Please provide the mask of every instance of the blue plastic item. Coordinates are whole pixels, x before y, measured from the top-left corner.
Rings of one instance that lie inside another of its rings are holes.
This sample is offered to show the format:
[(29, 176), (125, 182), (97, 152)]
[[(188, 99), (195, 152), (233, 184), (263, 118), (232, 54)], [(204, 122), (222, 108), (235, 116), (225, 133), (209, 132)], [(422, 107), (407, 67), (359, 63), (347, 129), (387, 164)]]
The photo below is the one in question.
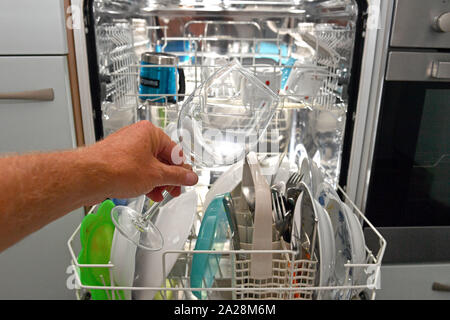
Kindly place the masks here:
[(261, 43), (257, 44), (256, 51), (258, 53), (255, 58), (268, 58), (272, 59), (276, 62), (278, 63), (279, 61), (280, 49), (281, 51), (281, 63), (284, 64), (288, 61), (288, 49), (287, 45), (283, 44), (279, 45), (279, 47), (276, 43), (266, 42), (259, 42)]
[[(174, 103), (177, 101), (176, 93), (177, 95), (177, 72), (179, 75), (179, 87), (178, 94), (185, 94), (185, 79), (183, 69), (177, 68), (178, 60), (177, 56), (166, 53), (154, 52), (146, 52), (141, 55), (141, 63), (140, 73), (139, 92), (141, 100), (150, 100), (154, 103), (163, 103), (167, 102)], [(145, 66), (156, 65), (154, 67), (145, 67)], [(162, 95), (170, 95), (168, 96), (160, 96)]]
[(286, 66), (290, 66), (289, 67), (283, 68), (281, 68), (282, 72), (281, 87), (283, 89), (285, 88), (286, 84), (292, 70), (292, 66), (295, 64), (296, 60), (297, 59), (292, 58), (288, 58), (290, 59), (285, 63), (282, 65)]
[[(229, 221), (223, 203), (224, 195), (217, 195), (211, 202), (206, 211), (202, 221), (194, 250), (215, 250), (219, 251), (223, 250), (226, 241), (229, 228)], [(221, 257), (221, 254), (207, 254), (203, 253), (193, 255), (190, 283), (191, 288), (210, 288), (214, 282), (215, 274), (217, 273)], [(197, 298), (202, 299), (206, 299), (206, 291), (192, 291)]]
[(277, 64), (279, 61), (280, 49), (281, 51), (281, 62), (283, 66), (289, 66), (286, 68), (281, 68), (282, 74), (281, 85), (281, 89), (285, 89), (284, 88), (291, 72), (292, 68), (296, 61), (297, 60), (291, 57), (288, 58), (288, 47), (284, 44), (277, 46), (276, 43), (261, 42), (257, 46), (257, 53), (256, 58), (268, 58), (274, 60)]
[[(189, 52), (190, 46), (190, 45), (189, 41), (175, 40), (177, 41), (168, 41), (166, 46), (164, 49), (165, 52), (171, 52), (178, 53)], [(179, 62), (182, 63), (188, 61), (189, 57), (190, 56), (180, 55), (177, 57), (179, 58)], [(156, 52), (162, 52), (162, 44), (161, 46), (160, 44), (156, 46)]]

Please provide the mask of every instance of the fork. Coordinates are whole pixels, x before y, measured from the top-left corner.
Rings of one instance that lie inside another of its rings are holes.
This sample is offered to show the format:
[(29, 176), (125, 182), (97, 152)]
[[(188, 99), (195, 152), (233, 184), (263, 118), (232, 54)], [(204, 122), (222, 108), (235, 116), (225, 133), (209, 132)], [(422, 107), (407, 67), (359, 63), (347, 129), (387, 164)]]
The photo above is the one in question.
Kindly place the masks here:
[(288, 189), (297, 187), (298, 183), (302, 180), (303, 176), (296, 172), (289, 177), (289, 178), (286, 184), (286, 188)]
[(297, 199), (301, 192), (302, 191), (298, 188), (298, 184), (302, 181), (303, 177), (303, 174), (295, 173), (293, 173), (288, 180), (286, 184), (286, 196), (289, 202), (293, 203), (295, 207), (295, 203)]
[(287, 210), (286, 208), (288, 204), (285, 197), (276, 190), (272, 188), (271, 192), (272, 200), (272, 205), (273, 219), (275, 223), (275, 227), (284, 240), (289, 243), (291, 237), (290, 233), (292, 217), (292, 210)]

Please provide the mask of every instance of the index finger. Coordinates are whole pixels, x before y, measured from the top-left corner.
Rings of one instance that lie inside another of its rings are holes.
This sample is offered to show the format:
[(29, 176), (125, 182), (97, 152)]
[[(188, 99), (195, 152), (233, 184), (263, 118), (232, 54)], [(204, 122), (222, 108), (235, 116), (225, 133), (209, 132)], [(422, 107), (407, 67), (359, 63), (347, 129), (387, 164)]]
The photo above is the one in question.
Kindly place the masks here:
[(183, 152), (181, 146), (176, 144), (164, 131), (160, 129), (159, 132), (159, 151), (157, 155), (158, 159), (167, 163), (171, 165), (183, 165), (184, 159)]

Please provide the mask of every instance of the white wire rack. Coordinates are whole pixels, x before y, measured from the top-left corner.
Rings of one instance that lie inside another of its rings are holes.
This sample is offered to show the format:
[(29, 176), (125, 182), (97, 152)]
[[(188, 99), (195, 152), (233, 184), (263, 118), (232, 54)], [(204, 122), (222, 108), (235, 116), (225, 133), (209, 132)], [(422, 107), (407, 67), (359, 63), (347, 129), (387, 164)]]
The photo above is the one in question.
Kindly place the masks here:
[[(267, 22), (268, 27), (256, 21), (218, 21), (206, 20), (191, 20), (183, 25), (184, 34), (177, 36), (170, 35), (168, 26), (148, 25), (142, 21), (130, 23), (122, 22), (110, 25), (100, 25), (97, 32), (98, 36), (99, 60), (105, 62), (99, 65), (105, 81), (105, 98), (102, 104), (104, 134), (108, 135), (121, 127), (146, 119), (163, 128), (176, 121), (178, 113), (182, 105), (181, 98), (189, 95), (210, 75), (228, 60), (238, 59), (244, 67), (254, 72), (269, 68), (282, 73), (282, 84), (294, 70), (307, 67), (317, 71), (322, 81), (319, 89), (313, 94), (296, 94), (282, 86), (278, 93), (281, 101), (277, 113), (269, 127), (267, 137), (278, 137), (279, 150), (273, 152), (284, 152), (291, 143), (293, 150), (298, 142), (293, 140), (292, 134), (296, 127), (302, 126), (303, 136), (308, 135), (310, 140), (325, 132), (314, 132), (318, 127), (312, 123), (324, 117), (326, 131), (334, 131), (335, 144), (340, 144), (343, 138), (347, 103), (345, 95), (345, 86), (349, 76), (349, 70), (355, 32), (351, 27), (338, 27), (328, 24), (299, 23), (294, 28), (282, 28), (273, 23)], [(138, 93), (139, 83), (139, 75), (142, 68), (159, 68), (161, 67), (182, 68), (185, 74), (186, 90), (185, 94), (142, 94)], [(183, 46), (169, 52), (181, 58), (177, 65), (140, 65), (138, 53), (145, 51), (145, 42), (147, 51), (166, 51), (175, 41)], [(334, 178), (333, 185), (337, 182), (340, 153), (339, 150), (332, 155), (332, 160), (325, 159), (324, 166)], [(297, 116), (298, 112), (315, 114), (302, 118), (313, 122), (300, 124)], [(314, 157), (317, 147), (313, 146), (308, 150), (310, 158)], [(169, 97), (177, 97), (177, 103), (167, 103)], [(319, 112), (328, 112), (329, 116), (320, 116)], [(193, 31), (199, 27), (203, 29), (201, 33)], [(246, 29), (245, 36), (237, 32)], [(322, 142), (310, 142), (315, 145)]]
[[(168, 250), (163, 252), (161, 260), (163, 275), (168, 275), (162, 287), (130, 287), (105, 285), (101, 286), (95, 286), (82, 283), (79, 272), (80, 268), (104, 268), (109, 270), (110, 280), (114, 283), (113, 272), (114, 264), (110, 262), (106, 264), (79, 264), (77, 258), (77, 254), (74, 248), (74, 240), (79, 233), (81, 224), (70, 237), (67, 243), (75, 273), (78, 299), (82, 299), (85, 292), (97, 289), (106, 291), (109, 298), (119, 297), (119, 291), (158, 291), (162, 299), (193, 300), (197, 299), (192, 292), (202, 292), (205, 299), (235, 299), (239, 300), (250, 299), (280, 299), (309, 300), (318, 296), (320, 292), (335, 292), (341, 290), (351, 290), (354, 299), (359, 299), (362, 291), (366, 299), (375, 299), (376, 290), (380, 288), (380, 269), (387, 242), (370, 222), (348, 197), (343, 190), (339, 187), (342, 198), (360, 219), (362, 225), (366, 225), (365, 234), (372, 233), (378, 238), (378, 248), (371, 249), (366, 246), (366, 262), (361, 264), (345, 263), (346, 274), (362, 269), (364, 275), (360, 282), (350, 284), (346, 281), (343, 286), (331, 285), (318, 287), (314, 285), (318, 260), (295, 260), (297, 252), (287, 249), (283, 241), (275, 250), (231, 250), (229, 241), (222, 250), (193, 250), (198, 230), (199, 223), (194, 223), (184, 250)], [(196, 288), (190, 288), (190, 273), (193, 254), (204, 255), (221, 257), (212, 287)], [(256, 281), (249, 278), (249, 261), (246, 257), (253, 253), (271, 253), (273, 257), (273, 273), (272, 277), (261, 282)], [(171, 271), (166, 264), (167, 257), (174, 254), (179, 255), (177, 261)], [(202, 211), (202, 203), (198, 210), (197, 219), (201, 221)], [(92, 207), (90, 213), (95, 212), (96, 207)]]
[[(271, 67), (276, 71), (303, 68), (301, 64), (297, 65), (285, 64), (291, 58), (304, 58), (308, 50), (308, 65), (327, 67), (328, 73), (316, 97), (297, 96), (280, 91), (282, 102), (280, 108), (301, 108), (307, 106), (314, 108), (332, 108), (340, 94), (338, 79), (342, 76), (339, 63), (351, 59), (351, 51), (354, 38), (354, 30), (347, 28), (335, 29), (335, 27), (324, 24), (320, 28), (301, 25), (293, 29), (276, 29), (276, 34), (272, 37), (262, 37), (260, 24), (253, 21), (190, 21), (184, 25), (185, 36), (167, 36), (167, 26), (148, 26), (144, 24), (116, 23), (112, 25), (99, 25), (97, 32), (101, 73), (115, 77), (108, 84), (107, 92), (113, 91), (116, 97), (112, 99), (116, 107), (122, 107), (127, 105), (125, 97), (139, 98), (134, 100), (138, 104), (140, 99), (147, 96), (137, 92), (140, 68), (177, 67), (185, 69), (187, 83), (188, 87), (185, 94), (162, 95), (152, 94), (153, 100), (175, 96), (181, 97), (189, 94), (213, 71), (222, 66), (216, 61), (236, 58), (247, 68), (256, 71), (261, 68)], [(170, 42), (182, 42), (185, 49), (170, 53), (183, 58), (184, 62), (177, 65), (148, 65), (142, 66), (137, 63), (139, 59), (135, 50), (145, 45), (145, 41), (149, 50), (154, 50), (157, 44), (163, 53)], [(254, 28), (253, 37), (239, 37), (213, 28), (224, 26), (238, 27), (247, 26)], [(197, 24), (203, 24), (204, 34), (194, 35), (188, 31)], [(294, 40), (294, 44), (286, 44), (282, 39), (288, 33)], [(147, 29), (147, 42), (141, 37), (136, 37), (136, 33), (142, 35), (142, 29)], [(269, 52), (262, 52), (263, 45), (271, 46)], [(302, 103), (292, 104), (292, 98), (298, 98)], [(159, 31), (161, 35), (150, 42)]]

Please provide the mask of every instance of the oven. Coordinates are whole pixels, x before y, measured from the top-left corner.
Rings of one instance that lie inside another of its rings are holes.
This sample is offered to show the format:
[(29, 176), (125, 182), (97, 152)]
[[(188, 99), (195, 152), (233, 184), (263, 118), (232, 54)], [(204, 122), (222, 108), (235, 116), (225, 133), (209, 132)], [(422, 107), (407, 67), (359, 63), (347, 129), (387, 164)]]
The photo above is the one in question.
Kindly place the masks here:
[(380, 68), (380, 89), (374, 107), (376, 114), (371, 123), (366, 123), (366, 127), (373, 126), (373, 135), (364, 141), (368, 146), (369, 159), (365, 167), (361, 167), (358, 187), (367, 216), (386, 238), (388, 245), (385, 257), (386, 263), (450, 263), (450, 44), (450, 1), (446, 0), (423, 1), (419, 0), (396, 0), (392, 5), (392, 20), (385, 24), (387, 35), (385, 39), (384, 63)]

